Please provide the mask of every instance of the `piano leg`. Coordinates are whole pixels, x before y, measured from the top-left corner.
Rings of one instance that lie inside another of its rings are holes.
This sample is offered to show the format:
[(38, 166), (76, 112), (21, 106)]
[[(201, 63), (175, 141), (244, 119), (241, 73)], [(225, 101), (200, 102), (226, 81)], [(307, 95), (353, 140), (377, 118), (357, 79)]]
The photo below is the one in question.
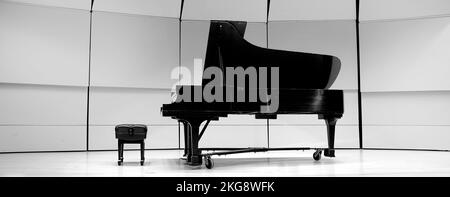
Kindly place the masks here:
[(189, 130), (188, 132), (189, 128), (189, 124), (188, 123), (184, 121), (179, 121), (183, 124), (184, 136), (184, 153), (183, 157), (187, 157), (189, 155), (190, 149), (190, 143)]
[(194, 120), (189, 120), (188, 122), (190, 126), (189, 134), (190, 146), (190, 155), (188, 155), (188, 164), (190, 165), (197, 166), (202, 164), (202, 161), (201, 150), (199, 150), (198, 144), (200, 139), (199, 135), (200, 127), (201, 123), (205, 120), (203, 119), (192, 119)]
[(325, 149), (324, 152), (324, 156), (329, 157), (335, 157), (335, 150), (332, 149), (334, 149), (335, 135), (335, 126), (338, 119), (339, 118), (333, 117), (326, 117), (324, 118), (327, 126), (328, 147), (330, 149)]
[(191, 162), (192, 150), (192, 129), (189, 123), (186, 125), (188, 125), (187, 134), (187, 144), (188, 142), (187, 149), (187, 162), (189, 163)]

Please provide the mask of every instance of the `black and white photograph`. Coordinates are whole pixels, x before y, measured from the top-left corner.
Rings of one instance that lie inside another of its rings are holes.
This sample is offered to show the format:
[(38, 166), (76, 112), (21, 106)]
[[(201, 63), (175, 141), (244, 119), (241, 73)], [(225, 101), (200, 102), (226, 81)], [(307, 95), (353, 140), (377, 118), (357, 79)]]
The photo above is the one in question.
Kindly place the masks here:
[(0, 179), (12, 178), (16, 181), (40, 182), (38, 178), (78, 178), (93, 183), (104, 181), (127, 182), (152, 181), (160, 185), (153, 188), (177, 194), (200, 194), (253, 192), (272, 193), (287, 191), (312, 177), (316, 185), (335, 177), (356, 179), (383, 178), (450, 177), (450, 0), (0, 0)]

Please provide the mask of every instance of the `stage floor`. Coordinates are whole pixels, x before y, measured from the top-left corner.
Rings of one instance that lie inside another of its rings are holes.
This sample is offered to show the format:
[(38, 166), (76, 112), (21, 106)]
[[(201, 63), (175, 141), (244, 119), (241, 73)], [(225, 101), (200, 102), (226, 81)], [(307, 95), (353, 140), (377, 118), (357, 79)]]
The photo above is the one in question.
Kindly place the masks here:
[(335, 158), (322, 157), (321, 161), (314, 161), (312, 157), (313, 151), (282, 151), (259, 153), (251, 153), (213, 157), (215, 165), (213, 169), (206, 169), (203, 164), (200, 168), (185, 165), (185, 161), (180, 159), (184, 151), (180, 150), (146, 150), (146, 162), (144, 166), (139, 166), (139, 151), (124, 151), (124, 166), (117, 166), (117, 151), (79, 152), (39, 153), (26, 153), (0, 154), (0, 176), (177, 176), (237, 176), (241, 177), (252, 176), (297, 176), (301, 177), (318, 176), (450, 176), (450, 152), (416, 151), (370, 150), (338, 150)]

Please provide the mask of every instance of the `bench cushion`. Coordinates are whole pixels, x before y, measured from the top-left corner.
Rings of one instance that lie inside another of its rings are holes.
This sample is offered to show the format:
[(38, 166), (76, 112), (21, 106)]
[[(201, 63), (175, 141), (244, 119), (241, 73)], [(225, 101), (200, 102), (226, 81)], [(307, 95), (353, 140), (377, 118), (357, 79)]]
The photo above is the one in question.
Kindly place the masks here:
[(147, 130), (147, 126), (142, 124), (120, 124), (115, 127), (115, 130), (116, 138), (120, 140), (131, 141), (141, 141), (145, 139), (146, 138)]

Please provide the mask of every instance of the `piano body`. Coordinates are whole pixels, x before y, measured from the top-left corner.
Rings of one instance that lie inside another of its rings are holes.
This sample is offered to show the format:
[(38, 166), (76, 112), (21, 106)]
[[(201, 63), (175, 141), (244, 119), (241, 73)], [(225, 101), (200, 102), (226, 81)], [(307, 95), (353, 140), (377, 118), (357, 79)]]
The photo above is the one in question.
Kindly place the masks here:
[[(244, 88), (246, 95), (244, 102), (207, 102), (203, 100), (199, 102), (174, 102), (170, 104), (164, 104), (161, 109), (162, 115), (178, 120), (183, 124), (185, 136), (185, 154), (188, 165), (202, 165), (202, 158), (205, 157), (205, 166), (212, 169), (213, 163), (210, 156), (215, 155), (249, 152), (257, 152), (273, 150), (300, 150), (315, 149), (313, 156), (315, 160), (319, 160), (323, 151), (326, 157), (335, 157), (334, 149), (335, 127), (337, 120), (342, 117), (344, 111), (343, 106), (343, 90), (329, 90), (340, 70), (340, 62), (338, 58), (329, 55), (325, 55), (269, 49), (255, 46), (248, 42), (244, 38), (246, 22), (228, 21), (211, 21), (204, 68), (215, 67), (223, 71), (230, 67), (240, 67), (245, 68), (254, 67), (258, 69), (265, 68), (278, 67), (279, 74), (278, 81), (278, 107), (276, 111), (262, 112), (261, 106), (269, 106), (269, 102), (250, 102), (248, 95), (250, 87), (247, 83)], [(210, 121), (217, 121), (221, 117), (226, 117), (230, 114), (244, 114), (253, 115), (258, 119), (276, 119), (277, 115), (288, 114), (317, 114), (319, 119), (323, 119), (327, 125), (328, 148), (304, 148), (300, 147), (288, 148), (259, 148), (237, 149), (221, 152), (202, 154), (202, 150), (207, 148), (199, 148), (198, 144)], [(201, 86), (178, 86), (177, 95), (189, 89), (193, 92), (204, 87), (211, 79), (203, 79)], [(262, 85), (258, 83), (258, 91)], [(272, 82), (270, 76), (268, 84)], [(204, 127), (200, 128), (204, 121)], [(234, 87), (238, 89), (243, 87)]]

